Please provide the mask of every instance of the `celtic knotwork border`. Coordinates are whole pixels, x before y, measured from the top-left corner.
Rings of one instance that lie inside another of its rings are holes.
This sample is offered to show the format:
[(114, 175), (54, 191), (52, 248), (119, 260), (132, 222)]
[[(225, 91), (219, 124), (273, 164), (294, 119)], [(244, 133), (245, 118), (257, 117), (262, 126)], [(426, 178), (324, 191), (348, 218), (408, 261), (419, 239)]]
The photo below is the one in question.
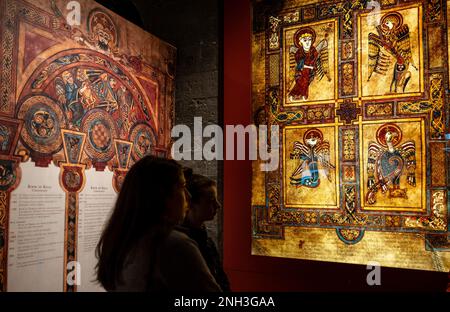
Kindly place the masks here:
[[(254, 237), (267, 236), (279, 237), (283, 235), (283, 230), (274, 234), (273, 229), (277, 227), (294, 226), (309, 226), (327, 228), (378, 231), (434, 234), (444, 230), (443, 224), (448, 225), (448, 214), (436, 213), (433, 202), (436, 189), (428, 189), (426, 213), (419, 215), (411, 215), (399, 213), (390, 213), (362, 212), (359, 206), (360, 199), (359, 188), (360, 178), (358, 172), (360, 171), (358, 157), (350, 157), (345, 163), (345, 155), (340, 155), (342, 169), (356, 172), (354, 179), (341, 182), (341, 206), (339, 212), (333, 212), (310, 209), (288, 209), (283, 205), (281, 175), (281, 170), (271, 173), (266, 173), (265, 191), (266, 195), (266, 206), (253, 206), (254, 230)], [(367, 12), (366, 7), (367, 1), (337, 1), (330, 4), (317, 4), (287, 9), (269, 17), (265, 37), (266, 73), (266, 104), (259, 109), (265, 111), (268, 124), (277, 124), (283, 127), (293, 124), (312, 124), (316, 115), (325, 112), (325, 106), (314, 110), (305, 105), (286, 110), (281, 104), (281, 81), (282, 73), (273, 60), (283, 60), (281, 48), (282, 42), (282, 32), (284, 27), (335, 17), (340, 18), (340, 39), (351, 43), (352, 50), (356, 40), (355, 21), (359, 13)], [(363, 121), (406, 118), (416, 117), (425, 121), (429, 127), (425, 141), (427, 148), (430, 141), (442, 142), (446, 128), (446, 116), (448, 108), (445, 104), (445, 93), (446, 69), (427, 71), (428, 62), (424, 56), (425, 82), (426, 92), (421, 99), (416, 96), (399, 100), (391, 97), (387, 99), (381, 98), (375, 101), (358, 98), (349, 99), (348, 103), (353, 103), (357, 114), (347, 121), (350, 128)], [(423, 13), (425, 17), (422, 26), (424, 30), (444, 17), (442, 0), (425, 1)], [(342, 131), (339, 137), (340, 152), (346, 151), (358, 155), (359, 142), (352, 151), (351, 144), (346, 145)], [(341, 50), (339, 64), (352, 64), (356, 58), (354, 50), (350, 55), (344, 57)], [(345, 91), (336, 102), (336, 109), (344, 107)], [(382, 1), (381, 8), (393, 8), (398, 2)], [(345, 232), (348, 237), (357, 237), (356, 232)], [(333, 118), (317, 123), (321, 124), (334, 122)], [(351, 89), (358, 90), (358, 87), (349, 85), (347, 89), (351, 94)], [(425, 43), (424, 54), (431, 53)], [(355, 135), (359, 136), (359, 129), (355, 126)], [(276, 37), (276, 45), (270, 45)], [(418, 2), (410, 0), (407, 5)], [(428, 166), (429, 158), (423, 166)]]

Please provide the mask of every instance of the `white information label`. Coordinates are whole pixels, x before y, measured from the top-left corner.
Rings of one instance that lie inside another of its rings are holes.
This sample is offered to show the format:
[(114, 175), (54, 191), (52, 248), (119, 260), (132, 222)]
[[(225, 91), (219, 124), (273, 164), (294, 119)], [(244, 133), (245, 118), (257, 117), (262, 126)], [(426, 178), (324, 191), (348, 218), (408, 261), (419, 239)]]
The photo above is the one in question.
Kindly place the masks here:
[(97, 261), (95, 254), (96, 247), (105, 224), (108, 220), (114, 206), (117, 195), (112, 186), (113, 177), (113, 173), (106, 169), (104, 172), (99, 172), (94, 169), (90, 169), (85, 172), (86, 176), (86, 184), (79, 196), (78, 238), (78, 261), (80, 265), (81, 273), (81, 280), (76, 291), (105, 291), (96, 281), (95, 268)]
[(52, 164), (47, 168), (36, 167), (33, 161), (20, 164), (22, 178), (19, 187), (11, 193), (8, 254), (8, 291), (43, 291), (50, 292), (63, 290), (64, 258), (65, 195), (59, 184), (60, 169)]

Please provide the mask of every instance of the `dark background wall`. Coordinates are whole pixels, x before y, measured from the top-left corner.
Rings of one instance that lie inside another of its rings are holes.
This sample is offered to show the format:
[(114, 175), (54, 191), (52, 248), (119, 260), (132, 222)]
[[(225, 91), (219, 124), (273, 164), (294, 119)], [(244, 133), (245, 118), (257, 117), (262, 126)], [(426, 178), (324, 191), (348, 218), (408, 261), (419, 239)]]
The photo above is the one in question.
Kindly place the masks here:
[[(96, 0), (101, 4), (177, 48), (175, 120), (173, 124), (184, 124), (190, 127), (193, 133), (194, 117), (202, 117), (204, 127), (209, 124), (221, 124), (221, 116), (219, 107), (219, 0)], [(214, 180), (218, 183), (219, 197), (222, 196), (222, 183), (221, 164), (217, 161), (195, 161), (182, 161), (183, 165), (193, 168), (194, 172), (205, 175)], [(215, 220), (207, 223), (207, 228), (220, 248), (221, 244), (222, 212), (220, 210)]]
[[(177, 48), (176, 89), (175, 124), (187, 124), (193, 132), (194, 117), (202, 117), (204, 126), (219, 123), (218, 99), (219, 87), (218, 83), (219, 77), (218, 68), (219, 64), (218, 57), (218, 2), (214, 0), (132, 0), (138, 9), (143, 21), (144, 29), (173, 45)], [(198, 172), (216, 180), (218, 171), (217, 161), (184, 161), (183, 163), (191, 167)]]

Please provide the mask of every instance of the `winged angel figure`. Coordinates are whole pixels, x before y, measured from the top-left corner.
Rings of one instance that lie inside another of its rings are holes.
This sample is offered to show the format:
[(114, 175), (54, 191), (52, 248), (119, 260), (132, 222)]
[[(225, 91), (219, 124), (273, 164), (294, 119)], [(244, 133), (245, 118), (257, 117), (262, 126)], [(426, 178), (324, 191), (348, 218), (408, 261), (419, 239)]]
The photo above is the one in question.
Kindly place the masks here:
[(414, 63), (412, 56), (410, 38), (410, 33), (408, 25), (403, 23), (403, 18), (401, 14), (397, 12), (393, 12), (385, 15), (381, 18), (380, 24), (376, 28), (378, 34), (369, 33), (368, 38), (369, 47), (368, 74), (368, 82), (374, 73), (385, 75), (389, 70), (394, 62), (393, 76), (391, 81), (390, 88), (390, 93), (404, 92), (411, 78), (411, 73), (409, 70), (410, 65), (418, 70)]
[(336, 167), (330, 163), (330, 145), (328, 141), (324, 140), (322, 132), (318, 128), (313, 128), (306, 131), (303, 137), (304, 144), (297, 141), (294, 142), (294, 149), (290, 156), (291, 159), (299, 159), (299, 164), (290, 177), (290, 185), (302, 186), (314, 188), (320, 185), (319, 169), (319, 165), (330, 182), (332, 179), (332, 171)]
[(316, 32), (310, 27), (303, 27), (298, 29), (294, 35), (294, 46), (290, 46), (290, 67), (295, 69), (294, 80), (288, 94), (290, 101), (303, 100), (308, 100), (309, 86), (315, 77), (319, 82), (325, 75), (329, 81), (331, 81), (329, 70), (328, 47), (328, 32), (325, 33), (325, 38), (321, 40), (315, 48), (314, 44), (316, 37)]
[(400, 128), (394, 124), (385, 124), (378, 129), (376, 134), (377, 142), (370, 142), (368, 148), (368, 162), (367, 166), (368, 182), (367, 181), (368, 192), (366, 196), (366, 202), (373, 205), (376, 201), (376, 193), (381, 189), (382, 193), (388, 193), (389, 198), (407, 198), (406, 189), (400, 189), (400, 179), (406, 168), (407, 174), (407, 183), (412, 186), (416, 186), (416, 178), (415, 174), (416, 162), (415, 155), (416, 153), (415, 142), (411, 140), (399, 145), (402, 139), (402, 133)]

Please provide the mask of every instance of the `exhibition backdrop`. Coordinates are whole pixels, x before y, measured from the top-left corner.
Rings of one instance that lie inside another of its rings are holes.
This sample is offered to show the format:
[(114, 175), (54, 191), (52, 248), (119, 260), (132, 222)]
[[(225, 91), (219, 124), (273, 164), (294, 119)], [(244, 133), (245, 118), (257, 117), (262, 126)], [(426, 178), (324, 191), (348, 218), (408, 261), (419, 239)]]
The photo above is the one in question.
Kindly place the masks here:
[(172, 127), (174, 96), (175, 48), (165, 43), (92, 1), (0, 0), (0, 254), (0, 291), (93, 291), (102, 289), (95, 281), (95, 248), (105, 221), (108, 217), (128, 168), (145, 155), (150, 154), (167, 157), (170, 143), (170, 131)]
[(258, 255), (361, 264), (377, 263), (383, 266), (445, 272), (450, 270), (450, 248), (448, 228), (449, 205), (448, 190), (449, 181), (448, 152), (445, 136), (448, 132), (448, 57), (447, 4), (443, 0), (411, 1), (384, 0), (378, 1), (299, 1), (268, 5), (261, 1), (256, 1), (253, 8), (252, 41), (252, 101), (254, 124), (279, 125), (279, 166), (277, 170), (266, 172), (260, 170), (260, 161), (253, 162), (252, 194), (252, 255)]

